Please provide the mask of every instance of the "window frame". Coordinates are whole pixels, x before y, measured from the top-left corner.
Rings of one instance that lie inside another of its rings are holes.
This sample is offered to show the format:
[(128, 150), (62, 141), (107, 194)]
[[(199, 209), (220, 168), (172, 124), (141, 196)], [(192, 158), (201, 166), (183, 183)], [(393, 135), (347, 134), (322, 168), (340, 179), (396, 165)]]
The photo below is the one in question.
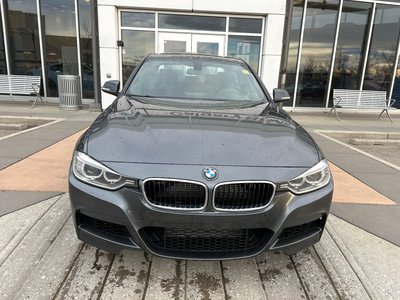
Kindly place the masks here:
[[(155, 52), (158, 52), (158, 33), (162, 32), (173, 33), (187, 33), (215, 35), (223, 35), (225, 39), (225, 43), (224, 56), (227, 56), (227, 48), (229, 35), (243, 36), (243, 35), (260, 37), (260, 53), (258, 61), (258, 73), (259, 77), (262, 73), (262, 50), (264, 47), (264, 39), (266, 19), (265, 15), (251, 15), (253, 16), (237, 14), (220, 14), (198, 13), (178, 12), (172, 11), (150, 10), (133, 9), (125, 8), (120, 8), (118, 11), (118, 15), (117, 19), (118, 23), (118, 37), (120, 41), (122, 38), (122, 30), (143, 31), (155, 31)], [(226, 17), (226, 27), (224, 31), (209, 31), (185, 29), (167, 29), (159, 28), (158, 23), (158, 14), (190, 15), (197, 16), (201, 16)], [(133, 27), (122, 26), (122, 12), (147, 13), (154, 13), (155, 21), (155, 28)], [(229, 22), (231, 17), (249, 19), (262, 19), (262, 29), (261, 33), (229, 32)], [(119, 47), (119, 75), (122, 85), (124, 84), (122, 79), (123, 75), (122, 71), (123, 57), (123, 47)]]

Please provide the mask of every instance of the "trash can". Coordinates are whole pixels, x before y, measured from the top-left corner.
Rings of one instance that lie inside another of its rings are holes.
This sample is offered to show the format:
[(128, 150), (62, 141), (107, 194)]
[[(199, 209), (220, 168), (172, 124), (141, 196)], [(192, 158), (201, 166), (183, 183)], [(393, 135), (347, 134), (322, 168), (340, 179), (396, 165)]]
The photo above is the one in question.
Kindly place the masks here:
[(65, 110), (77, 110), (81, 109), (82, 105), (81, 93), (80, 80), (80, 76), (70, 75), (58, 75), (57, 78), (58, 82), (59, 102), (60, 109)]

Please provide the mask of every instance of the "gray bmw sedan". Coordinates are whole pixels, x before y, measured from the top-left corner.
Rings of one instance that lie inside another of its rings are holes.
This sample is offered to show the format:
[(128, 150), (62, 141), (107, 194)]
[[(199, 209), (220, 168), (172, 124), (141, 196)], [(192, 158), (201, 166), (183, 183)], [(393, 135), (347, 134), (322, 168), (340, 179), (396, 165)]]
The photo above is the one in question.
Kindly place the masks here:
[(272, 98), (255, 72), (243, 60), (194, 54), (155, 54), (147, 56), (137, 67), (120, 93), (118, 81), (105, 82), (102, 91), (118, 96), (113, 103), (98, 117), (77, 143), (69, 174), (69, 189), (76, 232), (79, 239), (97, 247), (114, 253), (126, 249), (140, 249), (158, 256), (183, 259), (232, 259), (250, 257), (269, 250), (278, 250), (291, 254), (318, 242), (322, 234), (332, 201), (333, 183), (327, 161), (312, 137), (276, 104), (291, 98), (285, 90), (274, 89)]

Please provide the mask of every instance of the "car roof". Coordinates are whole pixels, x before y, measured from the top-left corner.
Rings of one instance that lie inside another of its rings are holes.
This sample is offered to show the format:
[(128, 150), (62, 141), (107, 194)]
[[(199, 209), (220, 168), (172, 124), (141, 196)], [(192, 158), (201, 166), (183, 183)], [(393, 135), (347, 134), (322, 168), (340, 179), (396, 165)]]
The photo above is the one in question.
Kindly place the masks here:
[(188, 53), (153, 53), (148, 56), (148, 57), (153, 58), (159, 58), (157, 57), (164, 58), (166, 57), (171, 58), (175, 58), (173, 57), (180, 58), (195, 58), (206, 59), (222, 61), (231, 62), (241, 63), (245, 63), (242, 59), (238, 58), (230, 57), (225, 57), (207, 54), (192, 53), (186, 52)]

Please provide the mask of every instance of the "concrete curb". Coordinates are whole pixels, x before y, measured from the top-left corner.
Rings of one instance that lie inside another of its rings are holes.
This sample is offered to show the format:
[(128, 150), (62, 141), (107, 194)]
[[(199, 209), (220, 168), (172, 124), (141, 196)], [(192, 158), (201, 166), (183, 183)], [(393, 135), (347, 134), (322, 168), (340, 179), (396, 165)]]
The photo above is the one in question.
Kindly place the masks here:
[(371, 299), (382, 299), (378, 294), (376, 290), (367, 276), (357, 261), (354, 257), (352, 253), (346, 246), (341, 239), (328, 218), (327, 226), (326, 230), (330, 235), (337, 246), (340, 250), (347, 261), (357, 276), (367, 292)]
[(355, 145), (400, 145), (400, 139), (388, 139), (390, 138), (382, 139), (378, 139), (360, 138), (350, 138), (349, 141), (350, 144)]
[(316, 131), (323, 134), (328, 135), (333, 138), (350, 138), (371, 139), (400, 139), (400, 133), (396, 132), (371, 132), (355, 131), (351, 131), (329, 130), (314, 130)]
[(14, 123), (12, 124), (4, 123), (0, 123), (0, 130), (24, 130), (30, 127), (32, 127), (27, 124), (18, 124)]

